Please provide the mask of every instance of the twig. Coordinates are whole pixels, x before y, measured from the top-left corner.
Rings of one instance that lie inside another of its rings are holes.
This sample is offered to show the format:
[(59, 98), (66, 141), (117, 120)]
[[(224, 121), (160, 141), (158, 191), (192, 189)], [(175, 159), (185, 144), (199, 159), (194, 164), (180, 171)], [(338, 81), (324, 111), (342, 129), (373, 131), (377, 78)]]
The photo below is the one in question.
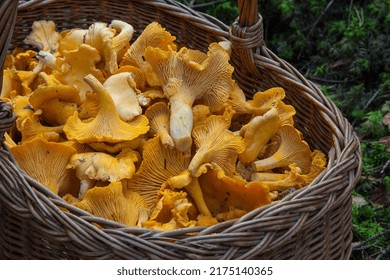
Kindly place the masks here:
[(379, 94), (380, 92), (378, 89), (366, 104), (363, 109), (363, 111), (366, 111), (367, 109), (376, 98)]

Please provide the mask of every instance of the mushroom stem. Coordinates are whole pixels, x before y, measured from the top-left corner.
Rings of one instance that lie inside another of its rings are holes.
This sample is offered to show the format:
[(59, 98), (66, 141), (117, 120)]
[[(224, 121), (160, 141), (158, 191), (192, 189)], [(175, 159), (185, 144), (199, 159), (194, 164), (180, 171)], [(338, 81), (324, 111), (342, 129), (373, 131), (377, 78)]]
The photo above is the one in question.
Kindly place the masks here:
[(204, 199), (203, 193), (201, 188), (197, 177), (193, 177), (193, 179), (190, 184), (185, 187), (186, 191), (190, 194), (194, 201), (200, 213), (207, 216), (212, 216), (212, 215)]
[(176, 149), (181, 152), (186, 152), (191, 148), (192, 140), (191, 136), (193, 125), (193, 114), (191, 105), (180, 99), (171, 100), (170, 106), (171, 110), (170, 121), (170, 134), (175, 144)]

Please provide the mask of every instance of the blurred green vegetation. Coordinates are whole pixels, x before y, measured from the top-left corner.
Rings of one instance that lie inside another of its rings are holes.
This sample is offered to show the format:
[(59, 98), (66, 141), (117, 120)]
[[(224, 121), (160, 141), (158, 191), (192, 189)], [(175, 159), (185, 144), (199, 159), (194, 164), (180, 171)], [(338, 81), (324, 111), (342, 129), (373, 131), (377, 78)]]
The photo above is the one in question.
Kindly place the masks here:
[[(325, 95), (335, 103), (354, 127), (361, 141), (363, 158), (363, 176), (354, 191), (354, 197), (361, 200), (353, 203), (353, 227), (355, 248), (350, 259), (390, 259), (390, 197), (390, 164), (389, 145), (390, 92), (390, 0), (353, 1), (339, 0), (310, 0), (306, 1), (284, 0), (259, 0), (259, 7), (264, 25), (265, 43), (273, 52), (293, 65), (307, 78), (317, 84)], [(211, 15), (230, 25), (238, 16), (237, 2), (229, 0), (197, 0), (188, 1), (182, 0), (181, 2), (197, 10)]]

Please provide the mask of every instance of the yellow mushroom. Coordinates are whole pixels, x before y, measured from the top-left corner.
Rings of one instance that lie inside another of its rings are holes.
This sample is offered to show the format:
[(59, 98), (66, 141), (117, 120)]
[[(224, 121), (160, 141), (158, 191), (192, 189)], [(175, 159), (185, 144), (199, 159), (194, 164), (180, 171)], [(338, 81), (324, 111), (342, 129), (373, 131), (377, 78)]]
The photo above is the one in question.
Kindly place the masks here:
[(194, 206), (187, 200), (185, 192), (177, 192), (170, 190), (166, 189), (159, 195), (161, 196), (157, 202), (155, 207), (153, 211), (150, 216), (150, 219), (146, 222), (142, 223), (142, 227), (150, 228), (156, 230), (172, 230), (178, 228), (195, 226), (196, 221), (190, 219), (189, 214), (190, 208)]
[(85, 37), (88, 32), (88, 29), (72, 28), (73, 29), (68, 29), (61, 32), (60, 35), (59, 45), (58, 50), (60, 53), (64, 53), (66, 51), (74, 51), (78, 50), (83, 43), (85, 43)]
[(279, 167), (287, 167), (289, 164), (296, 163), (299, 168), (301, 169), (303, 174), (308, 173), (310, 166), (310, 161), (311, 151), (309, 146), (306, 142), (302, 140), (300, 132), (293, 127), (288, 125), (284, 125), (279, 128), (274, 137), (279, 146), (276, 152), (269, 157), (265, 158), (255, 161), (251, 164), (251, 169), (254, 171), (264, 171), (273, 169)]
[(114, 156), (100, 152), (93, 152), (81, 153), (72, 155), (66, 168), (71, 169), (75, 169), (77, 177), (82, 181), (81, 183), (79, 197), (83, 197), (92, 182), (96, 180), (103, 181), (116, 182), (125, 179), (131, 178), (135, 172), (135, 163), (140, 159), (136, 152), (131, 149), (123, 149), (118, 155)]
[(137, 226), (138, 223), (142, 223), (145, 219), (145, 205), (143, 199), (137, 193), (133, 192), (123, 193), (121, 182), (111, 182), (108, 186), (102, 187), (95, 186), (87, 191), (84, 198), (81, 200), (68, 195), (64, 196), (64, 200), (73, 205), (90, 213), (94, 216), (118, 222), (128, 226)]
[(208, 208), (205, 202), (203, 194), (199, 184), (198, 177), (192, 176), (191, 172), (187, 169), (180, 174), (176, 176), (171, 177), (163, 184), (161, 189), (171, 189), (176, 190), (184, 188), (190, 195), (200, 213), (205, 216), (211, 216), (210, 210)]
[(41, 108), (42, 112), (42, 119), (47, 123), (53, 126), (64, 125), (68, 118), (73, 115), (73, 113), (77, 111), (80, 100), (79, 91), (75, 87), (67, 85), (54, 85), (52, 86), (45, 86), (39, 87), (32, 92), (29, 99), (30, 103), (36, 110)]
[(192, 109), (193, 113), (193, 126), (195, 127), (204, 124), (207, 117), (211, 115), (210, 109), (208, 106), (201, 104), (196, 104), (198, 105), (194, 105)]
[(56, 27), (54, 22), (49, 20), (41, 20), (37, 21), (33, 21), (32, 30), (30, 34), (22, 41), (26, 44), (34, 46), (40, 50), (49, 52), (53, 54), (57, 52), (58, 48), (58, 44), (60, 39), (60, 34), (56, 31)]
[(63, 189), (71, 189), (78, 188), (78, 185), (70, 186), (65, 185), (64, 183), (68, 182), (67, 177), (70, 171), (66, 169), (68, 162), (72, 155), (76, 153), (76, 150), (71, 146), (60, 143), (48, 142), (42, 139), (37, 138), (30, 141), (25, 142), (10, 149), (12, 154), (20, 167), (31, 177), (41, 183), (54, 193), (58, 194), (65, 191)]
[(119, 73), (113, 75), (106, 79), (103, 85), (107, 91), (108, 91), (112, 98), (120, 118), (125, 121), (131, 121), (133, 118), (142, 114), (142, 109), (138, 101), (137, 97), (137, 93), (136, 84), (134, 80), (134, 76), (130, 73)]
[(161, 143), (165, 146), (169, 148), (174, 148), (174, 143), (169, 133), (169, 121), (170, 113), (166, 103), (162, 102), (157, 102), (150, 106), (145, 112), (145, 116), (149, 119), (150, 127), (150, 132), (153, 136), (158, 135), (160, 136)]
[(211, 115), (206, 121), (204, 125), (197, 126), (193, 130), (193, 137), (197, 150), (190, 163), (188, 168), (193, 175), (197, 173), (200, 166), (205, 163), (214, 163), (224, 170), (224, 172), (230, 176), (235, 174), (235, 166), (238, 155), (243, 152), (245, 148), (245, 144), (243, 140), (240, 136), (235, 136), (232, 132), (228, 130), (232, 116), (235, 112), (228, 108), (225, 112), (223, 116)]
[(311, 163), (308, 174), (302, 174), (302, 170), (298, 167), (296, 163), (293, 163), (288, 166), (289, 170), (287, 170), (283, 173), (259, 172), (253, 173), (251, 177), (251, 181), (260, 181), (268, 185), (271, 191), (276, 191), (281, 192), (291, 188), (299, 189), (309, 184), (325, 169), (326, 165), (326, 160), (324, 154), (318, 150), (314, 150), (311, 154)]
[(256, 160), (260, 152), (263, 148), (268, 142), (278, 129), (281, 123), (280, 117), (276, 108), (273, 107), (263, 115), (256, 116), (249, 122), (244, 135), (245, 151), (239, 155), (239, 159), (243, 164), (248, 164)]
[(35, 110), (31, 104), (30, 105), (29, 97), (27, 96), (20, 96), (18, 95), (11, 99), (9, 103), (10, 103), (15, 113), (17, 118), (16, 121), (16, 126), (19, 131), (21, 130), (21, 125), (23, 121), (34, 114)]
[(235, 209), (243, 210), (240, 213), (244, 214), (261, 206), (269, 204), (271, 201), (269, 193), (269, 188), (267, 185), (260, 182), (248, 182), (238, 177), (230, 177), (225, 174), (221, 168), (217, 167), (206, 170), (208, 171), (199, 177), (199, 181), (204, 197), (205, 201), (213, 216)]
[(58, 142), (62, 139), (60, 135), (63, 131), (63, 125), (55, 126), (47, 126), (42, 124), (40, 120), (41, 110), (38, 110), (32, 115), (24, 120), (21, 124), (20, 131), (22, 138), (22, 143), (31, 140), (35, 138), (41, 138), (47, 140), (47, 141)]
[(127, 180), (125, 185), (128, 190), (139, 192), (147, 204), (150, 210), (156, 202), (158, 193), (163, 183), (172, 177), (180, 174), (187, 169), (190, 160), (189, 155), (178, 151), (174, 149), (167, 148), (161, 144), (161, 141), (158, 136), (149, 140), (144, 144), (142, 157), (143, 159), (141, 164), (138, 170), (131, 179)]
[(262, 115), (270, 109), (275, 106), (277, 100), (282, 100), (285, 96), (285, 92), (283, 88), (279, 87), (274, 87), (267, 90), (263, 92), (258, 92), (254, 94), (251, 100), (247, 100), (246, 96), (240, 87), (236, 83), (233, 89), (228, 100), (227, 101), (228, 105), (232, 106), (233, 110), (235, 110), (237, 114), (245, 114)]
[(209, 47), (206, 59), (198, 53), (183, 47), (178, 53), (172, 50), (164, 51), (158, 48), (148, 47), (143, 54), (146, 60), (151, 66), (154, 73), (163, 87), (164, 93), (169, 100), (169, 104), (171, 112), (170, 121), (170, 134), (175, 143), (175, 148), (182, 152), (190, 150), (192, 141), (191, 134), (193, 126), (193, 118), (192, 107), (195, 100), (202, 99), (202, 103), (210, 107), (210, 111), (215, 111), (220, 110), (227, 99), (231, 90), (233, 83), (232, 76), (233, 68), (229, 63), (229, 55), (221, 46), (216, 43), (212, 43)]
[[(97, 68), (96, 64), (101, 61), (101, 57), (98, 50), (91, 46), (86, 44), (82, 44), (79, 49), (71, 51), (63, 51), (63, 57), (58, 57), (58, 64), (61, 70), (53, 70), (53, 76), (57, 79), (62, 83), (71, 86), (73, 86), (78, 89), (80, 94), (80, 98), (82, 102), (85, 100), (85, 95), (87, 91), (91, 91), (91, 87), (85, 82), (84, 77), (91, 74), (102, 83), (104, 81), (104, 77), (102, 71)], [(87, 57), (87, 60), (83, 59)]]
[(138, 67), (130, 65), (123, 65), (115, 71), (113, 73), (114, 75), (120, 73), (129, 73), (133, 74), (135, 83), (136, 83), (136, 88), (142, 91), (145, 89), (145, 77), (143, 72)]
[(85, 80), (93, 89), (99, 100), (99, 110), (96, 116), (92, 120), (90, 119), (85, 122), (81, 121), (77, 111), (69, 118), (64, 127), (64, 131), (69, 140), (75, 140), (81, 143), (98, 142), (104, 142), (115, 143), (132, 140), (145, 133), (149, 130), (148, 120), (144, 115), (139, 116), (129, 123), (122, 121), (119, 116), (114, 103), (109, 93), (97, 79), (92, 75), (86, 75)]
[[(174, 42), (176, 38), (173, 36), (164, 28), (157, 22), (153, 22), (147, 25), (140, 35), (131, 45), (122, 58), (121, 65), (130, 65), (135, 66), (141, 69), (143, 73), (149, 72), (150, 66), (143, 58), (144, 53), (145, 49), (149, 46), (156, 47), (160, 49), (165, 50), (171, 49), (176, 50), (176, 46)], [(153, 87), (155, 82), (155, 78), (148, 81)]]

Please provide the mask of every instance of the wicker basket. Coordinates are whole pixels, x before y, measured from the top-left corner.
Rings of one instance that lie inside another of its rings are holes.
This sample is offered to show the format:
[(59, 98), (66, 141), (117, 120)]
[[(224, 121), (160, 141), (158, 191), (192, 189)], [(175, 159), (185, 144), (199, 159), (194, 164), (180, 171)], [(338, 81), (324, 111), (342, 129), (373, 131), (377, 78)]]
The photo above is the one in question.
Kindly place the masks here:
[[(25, 1), (3, 0), (0, 7), (2, 32), (0, 36), (1, 64), (7, 51), (17, 46), (23, 46), (23, 40), (29, 32), (34, 19), (53, 19), (60, 30), (76, 27), (87, 27), (94, 21), (109, 22), (113, 19), (121, 19), (133, 25), (138, 35), (151, 21), (157, 21), (177, 37), (177, 41), (195, 49), (206, 51), (210, 42), (228, 40), (233, 44), (231, 63), (235, 67), (234, 78), (249, 97), (255, 92), (277, 86), (285, 88), (287, 97), (285, 101), (295, 107), (297, 111), (295, 118), (296, 125), (312, 148), (323, 150), (328, 156), (328, 168), (309, 185), (287, 196), (278, 203), (259, 208), (236, 220), (229, 221), (210, 227), (189, 228), (163, 232), (157, 232), (145, 229), (126, 227), (117, 223), (98, 218), (69, 205), (28, 176), (17, 167), (4, 144), (0, 150), (0, 258), (7, 259), (348, 259), (351, 251), (351, 192), (360, 176), (361, 168), (361, 157), (358, 140), (351, 126), (332, 102), (324, 96), (316, 86), (285, 61), (280, 59), (265, 46), (263, 39), (262, 17), (258, 13), (257, 1), (239, 1), (239, 18), (230, 28), (214, 18), (197, 12), (173, 1), (87, 0), (35, 0)], [(0, 102), (0, 141), (4, 142), (4, 134), (13, 124), (15, 117), (7, 104)], [(102, 225), (100, 230), (95, 224)]]

